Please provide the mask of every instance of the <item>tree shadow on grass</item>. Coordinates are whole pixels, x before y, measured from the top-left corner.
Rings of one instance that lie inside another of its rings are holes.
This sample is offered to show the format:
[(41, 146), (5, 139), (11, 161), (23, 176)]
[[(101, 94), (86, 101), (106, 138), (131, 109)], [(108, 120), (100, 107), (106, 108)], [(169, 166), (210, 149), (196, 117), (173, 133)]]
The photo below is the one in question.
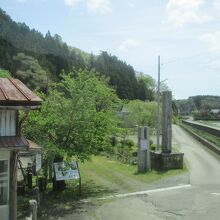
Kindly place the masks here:
[(54, 218), (59, 217), (64, 217), (64, 216), (69, 214), (76, 213), (85, 212), (87, 207), (91, 208), (95, 206), (91, 201), (84, 201), (89, 198), (91, 199), (100, 197), (114, 193), (114, 191), (110, 190), (109, 189), (102, 186), (96, 185), (92, 180), (85, 182), (82, 184), (81, 191), (81, 195), (79, 195), (78, 185), (75, 183), (67, 183), (66, 189), (62, 191), (58, 192), (51, 191), (51, 190), (47, 192), (43, 195), (42, 210), (41, 209), (42, 215), (40, 219), (48, 219), (49, 216)]
[(149, 174), (153, 171), (157, 173), (155, 174), (162, 175), (166, 174), (169, 170), (156, 170), (152, 169), (151, 171), (147, 171), (143, 173), (140, 173), (136, 171), (135, 173), (134, 171), (134, 175), (138, 175)]

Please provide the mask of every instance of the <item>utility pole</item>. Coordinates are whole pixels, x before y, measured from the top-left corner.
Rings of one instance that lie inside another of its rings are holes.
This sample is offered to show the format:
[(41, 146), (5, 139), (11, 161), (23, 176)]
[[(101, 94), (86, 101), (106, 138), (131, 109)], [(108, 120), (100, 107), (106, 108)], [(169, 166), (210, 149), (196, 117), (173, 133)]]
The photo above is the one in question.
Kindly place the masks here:
[(159, 151), (160, 145), (160, 56), (158, 56), (158, 79), (157, 94), (157, 102), (158, 106), (157, 111), (157, 151)]

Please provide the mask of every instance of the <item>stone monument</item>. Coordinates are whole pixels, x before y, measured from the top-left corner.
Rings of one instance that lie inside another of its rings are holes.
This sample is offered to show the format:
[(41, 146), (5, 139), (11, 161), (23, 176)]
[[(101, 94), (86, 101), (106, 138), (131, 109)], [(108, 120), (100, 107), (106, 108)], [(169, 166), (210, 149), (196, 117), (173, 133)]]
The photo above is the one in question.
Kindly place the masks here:
[(157, 170), (182, 169), (183, 167), (183, 158), (184, 154), (182, 153), (172, 153), (172, 92), (170, 91), (164, 91), (162, 95), (162, 152), (151, 152), (151, 159), (152, 167)]
[(171, 91), (167, 91), (162, 93), (162, 111), (163, 109), (162, 116), (162, 153), (171, 153), (172, 151), (172, 93)]
[(138, 130), (138, 171), (139, 173), (143, 173), (149, 171), (151, 168), (150, 149), (150, 128), (148, 127), (139, 127)]

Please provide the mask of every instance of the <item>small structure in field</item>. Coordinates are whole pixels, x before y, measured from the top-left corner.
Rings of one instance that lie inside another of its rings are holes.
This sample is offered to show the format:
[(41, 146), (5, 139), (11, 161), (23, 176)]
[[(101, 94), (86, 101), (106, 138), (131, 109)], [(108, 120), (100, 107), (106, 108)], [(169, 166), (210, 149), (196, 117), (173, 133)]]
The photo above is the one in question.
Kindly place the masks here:
[[(29, 143), (22, 134), (22, 125), (28, 115), (28, 112), (32, 109), (36, 109), (40, 108), (42, 100), (24, 85), (20, 80), (11, 78), (0, 78), (0, 215), (0, 219), (9, 220), (17, 220), (17, 178), (18, 156), (19, 152), (28, 150), (29, 146)], [(22, 111), (24, 112), (23, 116), (18, 114)]]

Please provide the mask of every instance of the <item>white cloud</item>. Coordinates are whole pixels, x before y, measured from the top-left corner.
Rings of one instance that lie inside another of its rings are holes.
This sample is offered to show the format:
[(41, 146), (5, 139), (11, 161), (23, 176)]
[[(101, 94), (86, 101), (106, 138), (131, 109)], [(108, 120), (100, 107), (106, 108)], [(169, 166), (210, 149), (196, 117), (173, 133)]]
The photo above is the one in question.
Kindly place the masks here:
[(80, 2), (82, 2), (82, 0), (64, 0), (65, 5), (70, 6), (74, 6)]
[(200, 11), (201, 8), (204, 3), (204, 0), (169, 0), (167, 6), (168, 22), (172, 23), (174, 26), (179, 27), (183, 26), (184, 24), (191, 23), (203, 23), (208, 21), (212, 19), (212, 17), (210, 16), (201, 14)]
[(86, 4), (89, 11), (91, 11), (95, 12), (95, 11), (99, 12), (103, 14), (111, 12), (111, 10), (110, 1), (108, 0), (86, 0)]
[(220, 31), (215, 31), (217, 32), (207, 33), (203, 34), (200, 39), (203, 41), (209, 46), (210, 50), (220, 50)]
[(120, 52), (127, 52), (128, 50), (139, 46), (141, 44), (137, 41), (132, 39), (129, 39), (124, 41), (119, 45), (118, 50)]
[(93, 12), (98, 12), (102, 14), (105, 14), (111, 12), (111, 7), (110, 0), (64, 0), (64, 3), (68, 6), (75, 6), (79, 4), (80, 3), (86, 6), (88, 11)]

